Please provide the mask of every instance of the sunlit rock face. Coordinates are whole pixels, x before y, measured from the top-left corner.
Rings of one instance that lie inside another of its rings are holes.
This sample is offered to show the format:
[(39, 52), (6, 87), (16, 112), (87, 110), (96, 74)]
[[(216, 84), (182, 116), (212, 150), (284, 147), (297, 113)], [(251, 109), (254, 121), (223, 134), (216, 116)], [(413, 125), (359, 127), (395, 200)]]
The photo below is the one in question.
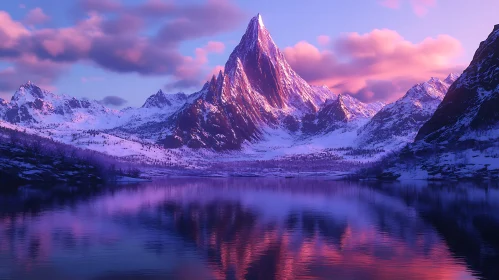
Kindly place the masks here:
[(178, 147), (186, 145), (195, 148), (212, 148), (217, 150), (232, 149), (239, 149), (244, 142), (260, 139), (262, 127), (276, 127), (282, 125), (284, 119), (288, 116), (292, 116), (300, 120), (306, 113), (316, 113), (327, 99), (333, 97), (333, 93), (309, 85), (292, 69), (285, 59), (283, 54), (275, 44), (263, 23), (262, 19), (259, 14), (251, 20), (243, 37), (230, 56), (225, 66), (225, 72), (213, 77), (193, 99), (185, 107), (172, 117), (172, 133), (162, 142), (168, 147)]

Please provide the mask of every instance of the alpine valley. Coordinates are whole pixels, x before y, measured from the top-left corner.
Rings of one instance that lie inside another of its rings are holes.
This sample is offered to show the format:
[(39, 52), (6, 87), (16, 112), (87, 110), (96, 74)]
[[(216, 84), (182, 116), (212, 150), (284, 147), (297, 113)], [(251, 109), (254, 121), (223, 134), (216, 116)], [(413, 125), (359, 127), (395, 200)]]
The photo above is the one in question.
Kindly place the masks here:
[[(58, 95), (42, 89), (30, 82), (20, 86), (9, 102), (0, 99), (0, 127), (86, 150), (96, 151), (121, 162), (133, 162), (149, 175), (188, 174), (219, 176), (296, 176), (317, 175), (344, 176), (350, 174), (421, 179), (482, 176), (488, 178), (499, 176), (499, 52), (499, 24), (495, 27), (493, 33), (481, 44), (470, 65), (461, 76), (451, 73), (444, 79), (428, 77), (428, 81), (415, 85), (402, 98), (388, 105), (381, 102), (364, 103), (350, 95), (333, 93), (327, 86), (311, 86), (291, 68), (258, 15), (251, 20), (243, 37), (230, 56), (223, 71), (206, 82), (200, 91), (190, 94), (167, 94), (161, 90), (147, 99), (142, 107), (118, 110), (107, 108), (97, 101)], [(29, 174), (31, 166), (21, 166), (21, 174)], [(13, 164), (1, 160), (0, 165)]]

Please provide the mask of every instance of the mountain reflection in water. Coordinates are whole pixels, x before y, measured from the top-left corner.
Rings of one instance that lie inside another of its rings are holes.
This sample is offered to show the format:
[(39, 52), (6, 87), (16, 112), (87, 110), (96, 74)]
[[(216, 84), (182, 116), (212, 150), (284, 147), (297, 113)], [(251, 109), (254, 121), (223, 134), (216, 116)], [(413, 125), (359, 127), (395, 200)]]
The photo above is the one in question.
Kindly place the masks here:
[(497, 279), (499, 275), (499, 190), (493, 187), (468, 184), (442, 184), (414, 183), (366, 184), (306, 179), (220, 179), (182, 178), (104, 189), (92, 192), (76, 191), (31, 192), (0, 196), (0, 279), (372, 279)]

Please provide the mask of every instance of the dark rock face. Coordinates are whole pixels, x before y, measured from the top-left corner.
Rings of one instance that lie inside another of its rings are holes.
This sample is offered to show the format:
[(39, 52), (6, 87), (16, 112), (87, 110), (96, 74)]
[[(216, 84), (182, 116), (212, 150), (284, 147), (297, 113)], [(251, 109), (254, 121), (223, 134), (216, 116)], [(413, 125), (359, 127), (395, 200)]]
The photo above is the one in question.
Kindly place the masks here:
[(499, 25), (496, 25), (493, 31), (486, 40), (482, 42), (477, 50), (471, 63), (461, 76), (450, 88), (447, 94), (431, 119), (422, 126), (415, 140), (423, 140), (430, 143), (447, 141), (451, 142), (456, 141), (461, 135), (475, 131), (488, 129), (492, 126), (497, 125), (499, 121), (499, 111), (497, 110), (499, 103)]
[(6, 121), (16, 124), (17, 123), (24, 122), (28, 123), (32, 122), (36, 122), (36, 121), (31, 115), (25, 104), (24, 106), (18, 107), (19, 106), (14, 106), (6, 111), (5, 118)]
[(161, 141), (168, 148), (184, 146), (195, 148), (211, 148), (217, 150), (240, 149), (244, 142), (260, 139), (262, 126), (275, 127), (280, 124), (293, 130), (297, 130), (297, 120), (292, 114), (302, 115), (309, 113), (315, 113), (326, 98), (317, 92), (293, 71), (278, 48), (274, 43), (268, 31), (264, 26), (260, 16), (252, 19), (241, 41), (231, 55), (225, 66), (225, 73), (220, 72), (218, 76), (206, 83), (201, 91), (192, 95), (192, 99), (169, 120), (172, 133)]

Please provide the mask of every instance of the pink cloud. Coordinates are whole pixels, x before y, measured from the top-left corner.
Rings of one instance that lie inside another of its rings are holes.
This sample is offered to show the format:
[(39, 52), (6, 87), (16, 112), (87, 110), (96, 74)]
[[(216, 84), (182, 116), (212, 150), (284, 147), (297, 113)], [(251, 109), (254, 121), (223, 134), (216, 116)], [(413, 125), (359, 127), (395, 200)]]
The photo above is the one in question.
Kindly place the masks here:
[(223, 53), (225, 49), (225, 44), (222, 42), (211, 41), (207, 43), (207, 45), (203, 48), (208, 52), (219, 53)]
[(329, 36), (325, 35), (321, 35), (317, 37), (317, 41), (319, 45), (323, 46), (327, 46), (330, 43), (331, 39)]
[(30, 34), (29, 32), (22, 23), (15, 21), (11, 18), (10, 14), (4, 11), (0, 11), (0, 48), (10, 46), (18, 39), (22, 36)]
[[(429, 9), (436, 6), (436, 0), (408, 0), (415, 14), (419, 16), (423, 16), (427, 14)], [(402, 2), (406, 0), (380, 0), (380, 4), (384, 6), (392, 9), (396, 9), (400, 8)]]
[(44, 23), (50, 20), (50, 17), (44, 13), (44, 12), (41, 8), (37, 7), (29, 11), (25, 18), (24, 22), (29, 25), (35, 25)]
[(463, 66), (456, 66), (453, 62), (462, 52), (461, 43), (449, 35), (441, 35), (435, 38), (427, 38), (418, 43), (413, 43), (406, 40), (395, 31), (383, 29), (364, 34), (352, 33), (345, 34), (332, 42), (331, 48), (323, 51), (307, 42), (300, 42), (294, 46), (285, 49), (284, 53), (291, 66), (304, 78), (311, 83), (320, 85), (325, 84), (329, 86), (336, 92), (356, 94), (364, 100), (382, 100), (391, 101), (401, 96), (411, 85), (428, 79), (433, 76), (443, 77), (452, 72), (463, 70)]
[(429, 8), (436, 6), (436, 0), (411, 0), (411, 4), (414, 11), (416, 15), (421, 16), (427, 15)]
[[(224, 51), (225, 47), (224, 43), (220, 42), (210, 41), (204, 46), (195, 50), (195, 57), (186, 57), (184, 62), (181, 66), (177, 68), (176, 76), (178, 77), (177, 81), (183, 80), (186, 81), (190, 81), (195, 85), (199, 85), (202, 81), (198, 78), (204, 71), (205, 67), (208, 62), (208, 55), (211, 53), (221, 53)], [(211, 78), (211, 74), (209, 77)], [(220, 69), (217, 70), (220, 71)], [(215, 73), (218, 74), (218, 72)]]
[(49, 60), (42, 60), (31, 54), (24, 54), (11, 62), (11, 66), (8, 67), (6, 71), (0, 72), (0, 92), (6, 92), (15, 88), (29, 80), (47, 89), (54, 89), (53, 84), (64, 72), (67, 72), (69, 65), (53, 62)]

